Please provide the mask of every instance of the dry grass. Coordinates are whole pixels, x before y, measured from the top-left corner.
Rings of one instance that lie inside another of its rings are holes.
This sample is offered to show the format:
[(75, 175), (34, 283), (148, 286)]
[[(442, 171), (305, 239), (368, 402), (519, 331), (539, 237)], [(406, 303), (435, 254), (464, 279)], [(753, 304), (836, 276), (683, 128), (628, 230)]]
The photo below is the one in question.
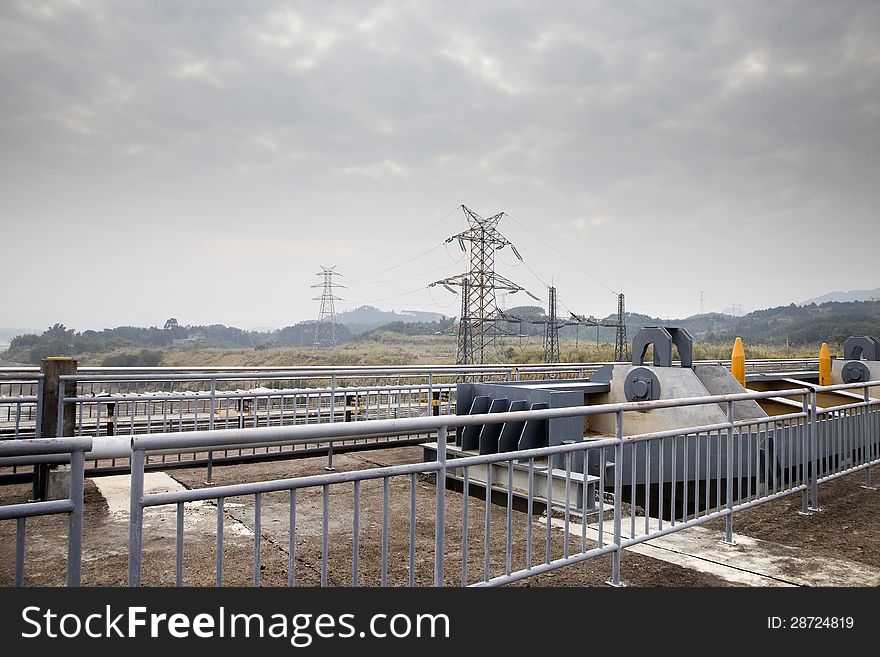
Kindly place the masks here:
[[(302, 348), (238, 349), (206, 348), (178, 348), (165, 350), (161, 366), (245, 366), (250, 367), (273, 366), (346, 366), (367, 365), (378, 366), (455, 364), (457, 342), (455, 336), (420, 336), (404, 337), (390, 333), (383, 333), (370, 340), (353, 341), (332, 349)], [(499, 362), (512, 363), (544, 363), (544, 350), (540, 336), (526, 339), (507, 338), (498, 346)], [(614, 344), (563, 340), (559, 342), (562, 362), (606, 362), (614, 360)], [(818, 347), (787, 347), (745, 344), (747, 359), (780, 358), (806, 358), (818, 356)], [(726, 360), (730, 358), (732, 345), (699, 344), (694, 345), (694, 358), (700, 360)], [(81, 362), (86, 365), (93, 364), (86, 356)]]

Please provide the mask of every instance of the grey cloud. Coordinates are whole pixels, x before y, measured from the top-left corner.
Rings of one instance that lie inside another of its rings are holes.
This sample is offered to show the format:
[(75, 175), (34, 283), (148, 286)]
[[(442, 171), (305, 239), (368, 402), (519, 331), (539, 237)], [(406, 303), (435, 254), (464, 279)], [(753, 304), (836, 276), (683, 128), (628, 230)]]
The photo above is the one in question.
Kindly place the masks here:
[[(624, 286), (634, 310), (673, 317), (697, 311), (696, 289), (706, 287), (720, 308), (735, 302), (758, 307), (814, 296), (833, 288), (866, 288), (879, 271), (809, 271), (795, 283), (763, 284), (761, 271), (729, 271), (679, 258), (665, 264), (672, 285), (625, 265), (639, 252), (701, 254), (725, 244), (763, 259), (779, 252), (779, 239), (808, 261), (822, 253), (819, 230), (838, 239), (858, 230), (876, 240), (880, 78), (879, 7), (865, 2), (732, 3), (582, 2), (551, 3), (341, 2), (89, 2), (5, 3), (0, 11), (0, 150), (0, 217), (3, 232), (26, 246), (13, 265), (39, 250), (61, 260), (68, 245), (90, 254), (96, 235), (135, 235), (104, 256), (125, 282), (150, 275), (160, 286), (198, 286), (195, 270), (175, 273), (175, 257), (197, 251), (210, 268), (257, 272), (266, 265), (257, 236), (289, 245), (289, 261), (270, 270), (285, 283), (286, 302), (233, 274), (223, 284), (234, 294), (252, 294), (260, 324), (287, 324), (315, 314), (309, 286), (315, 268), (345, 254), (342, 273), (363, 275), (459, 202), (487, 214), (504, 209), (613, 286)], [(584, 312), (610, 312), (602, 290), (524, 232), (520, 249), (544, 278), (554, 277), (564, 298)], [(161, 315), (166, 306), (145, 301), (100, 318), (60, 301), (56, 319), (23, 301), (7, 324), (116, 322)], [(246, 318), (217, 315), (217, 298), (206, 292), (189, 302), (190, 320), (246, 324)], [(440, 259), (399, 269), (401, 275), (440, 267)], [(429, 307), (433, 301), (425, 294), (403, 298), (399, 304)], [(52, 280), (21, 277), (36, 293), (51, 288)], [(350, 248), (351, 239), (376, 240), (370, 252)], [(869, 255), (869, 239), (852, 246), (858, 255)], [(214, 256), (198, 244), (217, 238)], [(138, 249), (138, 271), (131, 272), (131, 248)], [(429, 233), (436, 242), (458, 226)], [(112, 278), (101, 285), (123, 297)], [(252, 246), (236, 252), (235, 235)], [(327, 253), (305, 241), (319, 236)]]

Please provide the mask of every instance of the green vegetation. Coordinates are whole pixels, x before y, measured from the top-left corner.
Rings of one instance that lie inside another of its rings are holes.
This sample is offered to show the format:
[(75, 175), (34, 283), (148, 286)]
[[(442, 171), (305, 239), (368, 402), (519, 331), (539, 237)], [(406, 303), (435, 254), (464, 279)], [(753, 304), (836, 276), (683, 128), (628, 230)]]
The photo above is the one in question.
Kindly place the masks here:
[[(334, 349), (313, 349), (315, 322), (309, 321), (267, 332), (249, 331), (222, 325), (182, 326), (172, 317), (160, 328), (119, 327), (105, 330), (79, 332), (57, 323), (39, 335), (31, 333), (14, 337), (2, 357), (8, 361), (36, 364), (47, 356), (76, 356), (83, 364), (145, 367), (155, 365), (208, 365), (335, 364), (339, 365), (427, 363), (455, 362), (457, 326), (455, 318), (406, 322), (399, 319), (355, 336), (347, 325), (337, 324), (336, 336), (340, 346)], [(864, 302), (833, 302), (803, 306), (793, 305), (757, 311), (741, 317), (712, 313), (676, 320), (664, 320), (629, 312), (626, 318), (629, 339), (642, 326), (665, 324), (687, 328), (694, 337), (696, 358), (727, 358), (735, 337), (743, 337), (749, 357), (792, 357), (814, 354), (823, 341), (837, 351), (849, 335), (880, 335), (880, 301)], [(545, 326), (525, 321), (544, 318), (544, 311), (535, 305), (509, 309), (505, 314), (525, 320), (508, 324), (509, 336), (499, 339), (500, 358), (507, 362), (540, 362), (543, 357), (542, 338)], [(561, 359), (571, 362), (612, 360), (615, 329), (567, 325), (560, 328)], [(616, 322), (615, 315), (604, 318)]]

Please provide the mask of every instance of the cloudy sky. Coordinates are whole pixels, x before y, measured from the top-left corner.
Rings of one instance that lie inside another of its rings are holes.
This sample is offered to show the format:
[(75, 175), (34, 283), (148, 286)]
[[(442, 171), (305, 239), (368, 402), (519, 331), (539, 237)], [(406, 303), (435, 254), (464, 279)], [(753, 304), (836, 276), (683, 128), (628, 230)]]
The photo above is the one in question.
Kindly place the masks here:
[[(520, 265), (509, 249), (498, 251), (497, 271), (544, 300), (547, 283), (555, 283), (564, 308), (601, 316), (616, 310), (615, 290), (625, 291), (629, 310), (670, 318), (699, 313), (701, 289), (707, 313), (739, 304), (746, 310), (798, 302), (823, 292), (880, 286), (880, 3), (871, 0), (691, 2), (425, 2), (315, 2), (3, 0), (0, 4), (0, 251), (4, 289), (0, 326), (44, 327), (57, 320), (77, 329), (159, 324), (172, 315), (183, 324), (222, 323), (245, 327), (283, 326), (318, 316), (318, 268), (336, 265), (344, 285), (338, 310), (363, 305), (458, 314), (458, 297), (429, 283), (467, 268), (457, 243), (444, 245), (445, 238), (466, 228), (461, 203), (484, 216), (506, 211), (499, 227), (526, 260)], [(529, 300), (520, 294), (502, 302), (510, 306)]]

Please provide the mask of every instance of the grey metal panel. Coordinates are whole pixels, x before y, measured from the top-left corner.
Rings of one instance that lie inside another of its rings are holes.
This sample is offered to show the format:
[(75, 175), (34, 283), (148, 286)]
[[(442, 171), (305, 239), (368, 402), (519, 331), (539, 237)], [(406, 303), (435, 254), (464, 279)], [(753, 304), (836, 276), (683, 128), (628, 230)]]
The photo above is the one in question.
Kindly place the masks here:
[[(483, 425), (472, 425), (464, 428), (461, 432), (462, 437), (460, 446), (465, 450), (476, 450), (479, 445), (479, 437)], [(489, 411), (490, 401), (489, 396), (480, 395), (474, 397), (470, 410), (468, 414), (472, 415), (479, 414), (484, 414)]]
[[(547, 438), (549, 446), (561, 444), (565, 440), (582, 440), (584, 433), (584, 420), (580, 417), (563, 417), (549, 420)], [(583, 392), (553, 392), (549, 393), (549, 408), (580, 407), (584, 405)]]
[(477, 389), (480, 384), (468, 383), (459, 383), (456, 387), (456, 415), (465, 415), (469, 413), (474, 397), (478, 394)]
[[(532, 420), (526, 422), (518, 446), (519, 450), (542, 447), (547, 445), (547, 420)], [(546, 402), (531, 403), (530, 410), (548, 409), (550, 405)]]
[(610, 388), (610, 383), (612, 379), (613, 371), (613, 365), (607, 364), (601, 367), (589, 377), (590, 382), (609, 384), (609, 390)]
[[(502, 428), (498, 444), (498, 452), (504, 452), (516, 450), (526, 422), (514, 422), (512, 423), (505, 423)], [(529, 410), (529, 403), (525, 400), (516, 400), (511, 402), (509, 410), (512, 412)]]
[[(498, 449), (498, 442), (503, 425), (501, 424), (489, 424), (483, 426), (479, 436), (479, 454), (488, 454), (497, 453)], [(510, 404), (507, 398), (497, 398), (492, 400), (489, 409), (489, 413), (507, 412), (509, 408)]]

